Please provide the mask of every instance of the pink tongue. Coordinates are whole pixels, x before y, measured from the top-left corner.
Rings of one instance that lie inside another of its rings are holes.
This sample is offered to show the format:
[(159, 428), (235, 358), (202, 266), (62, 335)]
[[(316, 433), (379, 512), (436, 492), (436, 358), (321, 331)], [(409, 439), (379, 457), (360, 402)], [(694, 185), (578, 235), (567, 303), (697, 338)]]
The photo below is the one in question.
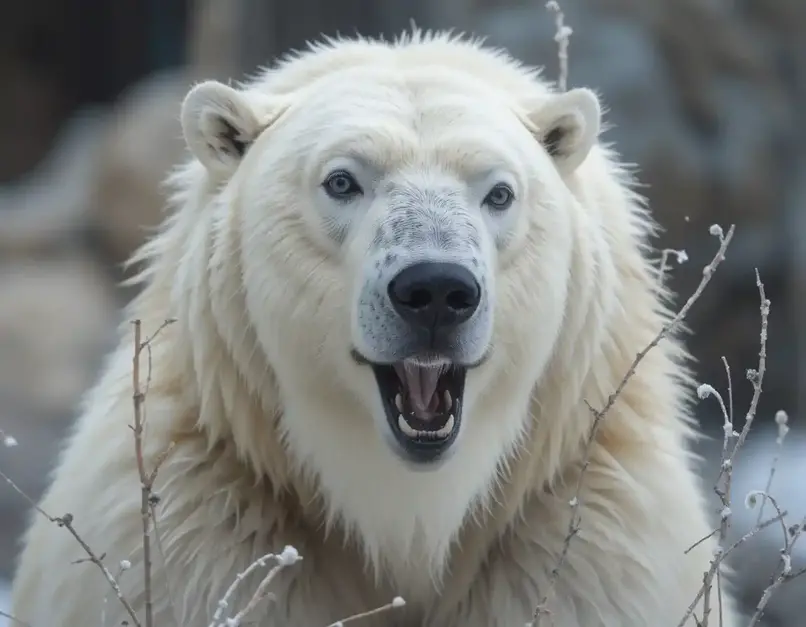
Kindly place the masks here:
[(443, 370), (442, 366), (427, 367), (414, 365), (406, 359), (402, 368), (396, 367), (399, 376), (404, 382), (409, 395), (409, 399), (414, 415), (419, 418), (426, 420), (432, 419), (438, 406), (438, 401), (436, 394), (438, 379)]

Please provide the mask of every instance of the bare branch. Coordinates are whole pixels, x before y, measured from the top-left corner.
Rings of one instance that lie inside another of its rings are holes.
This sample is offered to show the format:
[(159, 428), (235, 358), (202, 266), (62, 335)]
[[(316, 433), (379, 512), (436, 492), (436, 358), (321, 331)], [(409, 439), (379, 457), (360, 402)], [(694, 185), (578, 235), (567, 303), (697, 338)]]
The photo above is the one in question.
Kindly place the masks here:
[(141, 627), (141, 623), (133, 608), (123, 594), (119, 584), (101, 560), (81, 537), (73, 527), (73, 515), (68, 513), (60, 517), (51, 519), (54, 522), (59, 526), (66, 528), (85, 551), (89, 560), (99, 568), (117, 597), (134, 623), (135, 627)]
[[(153, 469), (149, 472), (146, 467), (143, 449), (143, 436), (145, 425), (145, 405), (146, 393), (150, 385), (152, 373), (152, 359), (151, 346), (156, 337), (170, 324), (175, 321), (170, 319), (163, 322), (153, 334), (144, 341), (142, 339), (142, 326), (140, 320), (134, 320), (134, 351), (132, 371), (134, 422), (133, 426), (135, 455), (141, 489), (141, 497), (140, 514), (142, 523), (145, 609), (145, 627), (153, 627), (152, 563), (150, 529), (155, 497), (153, 488), (159, 469), (175, 446), (172, 441), (167, 449), (157, 456)], [(140, 358), (143, 350), (147, 350), (148, 360), (145, 392), (141, 386)]]
[[(243, 619), (260, 601), (268, 596), (268, 587), (279, 571), (286, 567), (294, 564), (302, 559), (295, 548), (291, 546), (286, 546), (281, 554), (269, 553), (252, 562), (243, 572), (239, 573), (231, 584), (218, 604), (211, 623), (209, 627), (239, 627)], [(248, 604), (232, 618), (223, 619), (223, 614), (228, 607), (235, 592), (244, 579), (259, 568), (265, 567), (267, 562), (272, 560), (277, 563), (269, 572), (258, 587)]]
[[(782, 520), (789, 513), (785, 510), (757, 525), (743, 536), (724, 553), (726, 555), (764, 529)], [(687, 554), (708, 539), (719, 533), (719, 528), (717, 528), (690, 546), (684, 553)]]
[[(775, 419), (778, 429), (778, 435), (776, 442), (777, 449), (771, 465), (767, 481), (763, 493), (768, 494), (771, 490), (772, 483), (777, 469), (777, 466), (784, 441), (789, 431), (788, 420), (788, 415), (783, 410), (776, 412)], [(766, 496), (762, 501), (759, 511), (757, 523), (762, 519), (763, 512), (766, 501)]]
[[(802, 534), (806, 525), (806, 517), (799, 524), (794, 526), (789, 535), (785, 540), (785, 547), (781, 554), (781, 571), (771, 584), (765, 589), (757, 605), (748, 627), (754, 627), (761, 619), (772, 595), (788, 580), (794, 578), (791, 563), (791, 553), (795, 544)], [(801, 574), (805, 569), (797, 572), (797, 574)]]
[(669, 259), (673, 254), (678, 264), (682, 264), (688, 261), (688, 256), (685, 250), (678, 250), (670, 248), (666, 248), (661, 251), (661, 255), (658, 272), (660, 282), (662, 286), (669, 268)]
[[(770, 302), (766, 297), (764, 286), (756, 270), (756, 283), (759, 291), (761, 324), (760, 333), (759, 361), (757, 370), (748, 370), (747, 377), (751, 382), (754, 391), (742, 431), (738, 433), (734, 430), (733, 417), (732, 386), (729, 367), (723, 357), (728, 375), (728, 383), (731, 400), (727, 409), (720, 394), (709, 384), (701, 384), (696, 392), (701, 400), (713, 395), (718, 400), (724, 419), (724, 434), (720, 468), (714, 489), (721, 502), (718, 545), (708, 570), (704, 573), (702, 586), (679, 623), (677, 627), (683, 627), (692, 616), (699, 601), (703, 600), (703, 615), (698, 624), (707, 627), (710, 611), (710, 595), (715, 576), (721, 600), (721, 589), (720, 568), (728, 553), (724, 548), (728, 533), (732, 513), (731, 508), (731, 491), (732, 473), (738, 453), (744, 443), (755, 418), (766, 368), (767, 333)], [(775, 500), (768, 493), (760, 491), (747, 496), (746, 504), (751, 507), (755, 502), (755, 494), (760, 494), (772, 503), (778, 515), (771, 520), (780, 522), (787, 542), (784, 514)], [(744, 542), (760, 530), (761, 526), (757, 523), (756, 528), (742, 538), (732, 548)], [(737, 440), (729, 453), (731, 439), (735, 437)], [(722, 232), (718, 227), (712, 227), (712, 232)]]
[(554, 39), (558, 46), (559, 73), (558, 82), (558, 89), (563, 92), (567, 90), (568, 73), (568, 49), (570, 36), (573, 32), (572, 28), (564, 24), (565, 16), (559, 4), (556, 0), (550, 0), (545, 4), (546, 9), (555, 14), (555, 32)]
[(609, 412), (647, 354), (679, 326), (708, 285), (715, 271), (725, 257), (725, 253), (734, 235), (735, 225), (731, 225), (726, 235), (718, 225), (713, 225), (710, 233), (720, 239), (719, 247), (711, 262), (704, 268), (702, 278), (697, 288), (674, 317), (666, 323), (648, 345), (638, 353), (622, 379), (601, 410), (596, 410), (588, 404), (594, 417), (586, 443), (583, 457), (575, 489), (575, 495), (570, 501), (571, 515), (567, 532), (558, 562), (551, 573), (549, 587), (534, 612), (531, 625), (537, 627), (540, 623), (542, 616), (549, 613), (547, 607), (550, 597), (553, 593), (560, 571), (566, 561), (571, 541), (578, 534), (581, 522), (579, 511), (583, 480), (589, 465), (593, 445), (604, 417)]
[(391, 602), (369, 611), (357, 614), (331, 624), (327, 627), (342, 627), (348, 623), (350, 623), (395, 609), (405, 606), (405, 600), (401, 597), (397, 595)]
[(141, 627), (141, 624), (131, 605), (123, 595), (117, 581), (102, 562), (103, 556), (99, 557), (83, 539), (73, 527), (73, 514), (67, 513), (60, 517), (54, 517), (49, 514), (4, 473), (0, 470), (0, 477), (16, 492), (22, 497), (41, 515), (51, 522), (68, 530), (85, 552), (89, 561), (99, 568), (115, 594), (132, 620), (134, 627)]

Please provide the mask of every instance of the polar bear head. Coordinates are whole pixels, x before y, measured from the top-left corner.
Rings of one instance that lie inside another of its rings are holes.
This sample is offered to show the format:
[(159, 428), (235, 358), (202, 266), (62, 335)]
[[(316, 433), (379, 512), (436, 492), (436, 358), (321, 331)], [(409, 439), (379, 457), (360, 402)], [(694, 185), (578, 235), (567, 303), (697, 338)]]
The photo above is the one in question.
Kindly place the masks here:
[[(390, 507), (385, 529), (396, 528), (411, 541), (417, 527), (434, 536), (431, 550), (459, 527), (472, 502), (488, 490), (505, 455), (528, 426), (531, 393), (549, 363), (566, 320), (569, 289), (575, 280), (575, 246), (585, 211), (575, 191), (578, 172), (598, 139), (601, 106), (590, 89), (556, 92), (533, 71), (472, 41), (416, 35), (394, 42), (338, 41), (316, 46), (237, 88), (212, 81), (197, 84), (185, 98), (181, 115), (184, 136), (195, 159), (202, 207), (192, 221), (210, 244), (208, 290), (216, 326), (231, 337), (254, 333), (256, 345), (276, 380), (282, 435), (295, 464), (317, 475), (334, 507), (368, 534), (373, 518), (379, 535), (385, 533), (377, 499), (396, 493), (402, 502)], [(237, 366), (256, 394), (269, 393), (247, 359)]]

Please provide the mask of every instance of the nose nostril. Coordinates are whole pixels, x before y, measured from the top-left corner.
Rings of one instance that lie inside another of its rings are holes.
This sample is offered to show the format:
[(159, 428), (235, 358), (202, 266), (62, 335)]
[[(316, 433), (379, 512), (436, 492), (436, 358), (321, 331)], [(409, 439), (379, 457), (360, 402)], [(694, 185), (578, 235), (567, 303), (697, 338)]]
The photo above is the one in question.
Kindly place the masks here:
[(450, 309), (457, 311), (462, 311), (474, 307), (474, 300), (469, 292), (462, 290), (453, 290), (446, 295), (446, 303)]
[(413, 289), (408, 296), (408, 297), (402, 300), (402, 304), (412, 309), (422, 309), (428, 307), (432, 301), (432, 294), (426, 289)]

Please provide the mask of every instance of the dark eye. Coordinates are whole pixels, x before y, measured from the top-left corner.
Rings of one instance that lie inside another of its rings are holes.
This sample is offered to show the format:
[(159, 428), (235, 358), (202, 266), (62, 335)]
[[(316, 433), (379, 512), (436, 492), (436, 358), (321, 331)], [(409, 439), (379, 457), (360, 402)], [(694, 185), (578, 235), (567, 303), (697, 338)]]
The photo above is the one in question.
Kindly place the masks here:
[(501, 183), (494, 186), (485, 198), (483, 204), (484, 204), (497, 211), (507, 210), (514, 200), (514, 193), (508, 185)]
[(323, 187), (326, 193), (331, 197), (337, 200), (348, 200), (363, 193), (363, 191), (352, 175), (345, 171), (341, 170), (332, 173), (327, 177), (323, 183)]

